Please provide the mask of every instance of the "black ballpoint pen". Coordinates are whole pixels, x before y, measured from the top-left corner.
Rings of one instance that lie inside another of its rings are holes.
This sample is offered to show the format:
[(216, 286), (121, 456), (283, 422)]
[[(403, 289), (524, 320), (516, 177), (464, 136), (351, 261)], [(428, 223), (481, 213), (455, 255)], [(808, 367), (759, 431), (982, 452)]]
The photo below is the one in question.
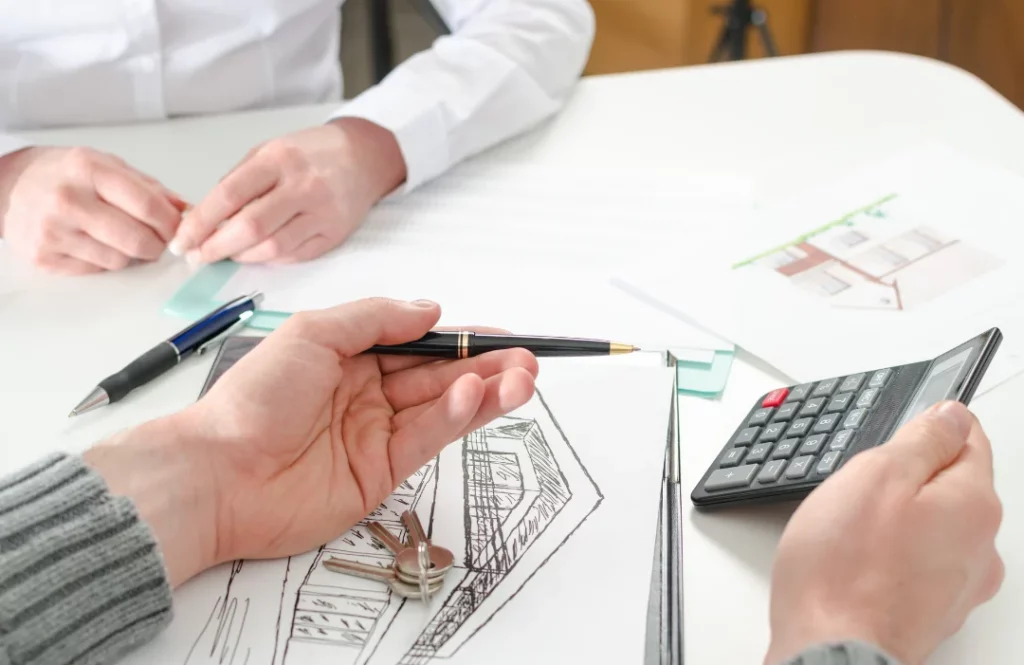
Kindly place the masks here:
[(135, 389), (158, 377), (195, 353), (203, 353), (208, 346), (222, 340), (245, 325), (263, 298), (262, 293), (254, 293), (234, 299), (224, 304), (170, 338), (161, 342), (118, 372), (102, 380), (93, 391), (72, 410), (69, 418), (118, 401)]
[(504, 334), (483, 334), (466, 331), (437, 331), (428, 333), (419, 339), (411, 342), (394, 345), (374, 345), (366, 353), (389, 355), (407, 355), (459, 359), (471, 357), (491, 351), (514, 348), (526, 349), (538, 357), (558, 357), (615, 355), (641, 351), (635, 346), (602, 340), (579, 338), (528, 336)]

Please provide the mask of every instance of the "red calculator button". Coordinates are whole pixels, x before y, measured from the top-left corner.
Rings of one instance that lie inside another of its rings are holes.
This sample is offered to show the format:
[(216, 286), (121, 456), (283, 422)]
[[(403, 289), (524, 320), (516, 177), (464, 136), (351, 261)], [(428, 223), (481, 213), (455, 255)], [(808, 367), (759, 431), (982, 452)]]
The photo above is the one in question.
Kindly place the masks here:
[(789, 392), (788, 388), (781, 388), (772, 391), (765, 397), (762, 403), (762, 407), (776, 407), (782, 404), (786, 398)]

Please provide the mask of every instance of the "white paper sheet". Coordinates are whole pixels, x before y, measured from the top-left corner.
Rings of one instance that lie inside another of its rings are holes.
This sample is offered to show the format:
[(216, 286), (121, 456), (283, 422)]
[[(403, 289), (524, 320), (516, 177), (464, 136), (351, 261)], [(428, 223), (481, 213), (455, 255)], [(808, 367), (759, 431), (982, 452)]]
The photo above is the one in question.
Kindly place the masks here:
[(638, 663), (642, 661), (672, 383), (672, 369), (635, 367), (558, 369), (545, 364), (538, 379), (538, 396), (520, 410), (451, 445), (402, 486), (370, 517), (392, 527), (400, 538), (399, 512), (413, 505), (433, 541), (452, 550), (457, 559), (444, 588), (429, 604), (396, 598), (379, 583), (328, 571), (319, 564), (325, 554), (384, 565), (391, 561), (379, 545), (373, 546), (362, 524), (320, 550), (286, 559), (226, 565), (203, 574), (175, 592), (175, 621), (153, 642), (130, 656), (125, 664), (172, 665), (207, 663), (246, 665), (381, 665), (442, 662), (454, 665), (591, 662)]
[[(997, 325), (1006, 337), (979, 389), (982, 394), (1024, 369), (1024, 263), (1019, 259), (1024, 215), (1024, 178), (974, 161), (944, 146), (931, 144), (887, 158), (820, 190), (810, 192), (763, 214), (719, 248), (716, 271), (701, 271), (702, 281), (685, 268), (635, 267), (619, 276), (620, 282), (663, 311), (684, 320), (694, 320), (768, 362), (798, 382), (929, 359)], [(684, 289), (687, 283), (700, 283), (704, 288)]]
[(456, 171), (421, 190), (381, 203), (347, 243), (321, 259), (295, 266), (242, 266), (219, 292), (223, 298), (258, 289), (266, 295), (264, 309), (285, 311), (322, 308), (365, 296), (432, 299), (443, 305), (442, 325), (492, 325), (521, 333), (610, 338), (642, 346), (731, 349), (731, 344), (627, 298), (608, 283), (615, 266), (683, 261), (701, 255), (703, 244), (751, 206), (749, 191), (732, 180), (683, 178), (669, 171), (547, 170), (522, 167)]

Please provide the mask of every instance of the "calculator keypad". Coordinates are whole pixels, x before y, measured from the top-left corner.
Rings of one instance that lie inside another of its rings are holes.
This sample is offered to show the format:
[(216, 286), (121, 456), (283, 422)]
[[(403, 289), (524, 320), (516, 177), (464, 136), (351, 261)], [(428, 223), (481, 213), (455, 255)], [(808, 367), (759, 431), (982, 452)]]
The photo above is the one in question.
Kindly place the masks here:
[(775, 390), (768, 394), (750, 415), (746, 423), (722, 453), (703, 486), (707, 492), (753, 488), (819, 479), (830, 474), (836, 469), (856, 437), (858, 430), (864, 427), (892, 375), (892, 369), (883, 369), (868, 373), (861, 373)]

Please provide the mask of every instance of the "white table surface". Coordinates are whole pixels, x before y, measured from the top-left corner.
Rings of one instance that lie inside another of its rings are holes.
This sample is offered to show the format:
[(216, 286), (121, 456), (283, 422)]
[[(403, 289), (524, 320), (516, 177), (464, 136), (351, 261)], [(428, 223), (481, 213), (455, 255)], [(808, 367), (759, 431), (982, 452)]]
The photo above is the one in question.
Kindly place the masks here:
[[(696, 173), (711, 171), (751, 178), (762, 201), (793, 193), (895, 149), (933, 138), (1024, 174), (1024, 115), (975, 77), (940, 63), (904, 55), (848, 52), (588, 78), (565, 111), (551, 123), (482, 157), (486, 160), (536, 160), (547, 164), (666, 165)], [(0, 470), (10, 470), (53, 448), (78, 450), (114, 431), (181, 408), (195, 399), (210, 360), (190, 362), (115, 407), (70, 421), (66, 412), (113, 366), (180, 328), (183, 322), (161, 315), (160, 306), (189, 275), (188, 267), (169, 256), (158, 263), (121, 273), (74, 279), (24, 278), (20, 290), (0, 296)], [(774, 548), (792, 508), (776, 506), (687, 515), (684, 531), (686, 663), (760, 665), (767, 639), (768, 583)], [(324, 120), (330, 105), (124, 127), (73, 129), (32, 134), (39, 142), (90, 145), (118, 154), (195, 201), (256, 142)], [(1005, 518), (998, 544), (1007, 566), (1005, 585), (931, 661), (936, 664), (1021, 662), (1022, 649), (1015, 633), (1024, 609), (1024, 485), (1015, 481), (1024, 468), (1016, 401), (1024, 399), (1024, 380), (1018, 377), (973, 404), (994, 442), (997, 486), (1004, 502)], [(760, 369), (757, 361), (740, 355), (723, 398), (716, 401), (682, 398), (685, 487), (688, 493), (755, 397), (783, 380)]]

